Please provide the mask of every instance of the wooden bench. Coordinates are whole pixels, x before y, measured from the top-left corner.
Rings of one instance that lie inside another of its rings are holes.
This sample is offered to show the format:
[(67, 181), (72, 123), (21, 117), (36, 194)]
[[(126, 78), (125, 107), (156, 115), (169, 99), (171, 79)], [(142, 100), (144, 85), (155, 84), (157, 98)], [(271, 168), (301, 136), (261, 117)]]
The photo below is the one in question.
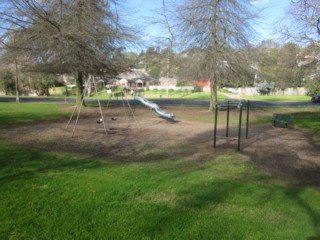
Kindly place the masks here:
[(291, 125), (293, 121), (293, 117), (292, 115), (284, 114), (273, 114), (272, 120), (273, 122), (273, 126), (276, 126), (277, 121), (279, 123), (283, 123), (285, 125), (286, 129), (290, 123)]

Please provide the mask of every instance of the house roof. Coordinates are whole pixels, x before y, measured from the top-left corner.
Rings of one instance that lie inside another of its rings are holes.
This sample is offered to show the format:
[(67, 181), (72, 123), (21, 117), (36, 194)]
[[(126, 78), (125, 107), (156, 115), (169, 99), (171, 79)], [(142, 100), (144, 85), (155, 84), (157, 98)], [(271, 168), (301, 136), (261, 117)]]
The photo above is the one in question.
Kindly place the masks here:
[(116, 77), (123, 79), (123, 78), (128, 80), (129, 81), (140, 79), (146, 79), (146, 80), (151, 78), (145, 69), (132, 69), (128, 71), (120, 74)]

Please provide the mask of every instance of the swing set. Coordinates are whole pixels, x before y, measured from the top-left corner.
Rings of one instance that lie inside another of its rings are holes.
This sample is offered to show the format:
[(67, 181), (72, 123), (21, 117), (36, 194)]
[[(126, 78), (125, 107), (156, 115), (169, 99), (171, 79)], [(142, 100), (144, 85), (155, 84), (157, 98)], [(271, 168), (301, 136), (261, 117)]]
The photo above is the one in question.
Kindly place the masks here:
[[(73, 137), (77, 126), (84, 101), (86, 95), (88, 94), (90, 85), (91, 86), (93, 86), (98, 104), (99, 109), (100, 117), (97, 121), (98, 124), (102, 124), (105, 134), (109, 134), (107, 132), (105, 121), (105, 118), (102, 110), (101, 103), (98, 92), (97, 83), (95, 77), (91, 75), (89, 75), (88, 79), (85, 84), (83, 92), (81, 97), (81, 101), (76, 103), (76, 104), (68, 122), (66, 128), (68, 128), (70, 124), (74, 117), (75, 117), (75, 120), (72, 133), (72, 137)], [(122, 103), (123, 107), (128, 106), (129, 110), (129, 112), (128, 116), (134, 118), (135, 120), (134, 113), (134, 112), (130, 105), (129, 101), (126, 96), (124, 92), (123, 88), (121, 88), (121, 93)], [(110, 96), (107, 103), (107, 107), (109, 107), (111, 96)], [(112, 120), (116, 120), (118, 118), (112, 118)], [(74, 115), (77, 111), (77, 115), (76, 116)]]

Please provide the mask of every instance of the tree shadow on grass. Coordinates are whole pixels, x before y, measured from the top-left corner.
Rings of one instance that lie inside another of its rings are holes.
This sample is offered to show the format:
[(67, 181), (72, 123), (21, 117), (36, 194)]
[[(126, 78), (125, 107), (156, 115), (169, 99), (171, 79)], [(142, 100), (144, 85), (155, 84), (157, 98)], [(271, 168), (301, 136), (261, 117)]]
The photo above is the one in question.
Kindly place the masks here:
[[(241, 146), (241, 151), (237, 154), (234, 149), (236, 143), (231, 141), (219, 141), (216, 149), (206, 155), (211, 157), (211, 161), (215, 161), (214, 155), (228, 154), (234, 156), (234, 162), (238, 161), (235, 157), (240, 156), (248, 157), (249, 161), (258, 169), (255, 171), (266, 172), (263, 175), (259, 174), (250, 176), (250, 173), (242, 175), (238, 173), (233, 177), (241, 180), (248, 181), (264, 182), (265, 180), (278, 178), (281, 182), (283, 179), (286, 186), (283, 193), (299, 205), (309, 217), (313, 225), (315, 236), (308, 239), (320, 239), (320, 212), (306, 200), (300, 196), (303, 191), (309, 187), (320, 188), (320, 149), (319, 142), (315, 140), (313, 136), (298, 129), (292, 128), (288, 129), (284, 128), (273, 128), (271, 124), (266, 127), (264, 124), (260, 130), (258, 126), (250, 130), (249, 140), (244, 140)], [(199, 192), (192, 197), (187, 203), (188, 206), (202, 206), (207, 203), (214, 203), (216, 199), (215, 188), (212, 189), (212, 192), (204, 190), (202, 194), (196, 187), (195, 192)], [(209, 136), (208, 132), (204, 132), (199, 134), (188, 140), (190, 143), (201, 140), (204, 136)], [(234, 185), (235, 192), (243, 186)], [(260, 199), (259, 204), (263, 203), (264, 199)], [(217, 195), (222, 194), (217, 191)], [(273, 192), (270, 192), (271, 197)]]
[(305, 189), (306, 188), (298, 188), (294, 187), (296, 188), (288, 188), (286, 192), (287, 196), (294, 200), (297, 204), (301, 206), (301, 207), (309, 217), (311, 221), (313, 224), (315, 235), (308, 238), (306, 239), (311, 240), (313, 240), (320, 239), (320, 211), (311, 206), (306, 200), (302, 199), (301, 195)]
[[(155, 209), (147, 215), (152, 214), (152, 218), (140, 226), (140, 231), (148, 234), (148, 237), (155, 238), (159, 236), (165, 236), (171, 239), (211, 239), (215, 235), (222, 236), (224, 231), (231, 231), (228, 233), (232, 236), (238, 237), (245, 234), (227, 228), (231, 224), (226, 224), (228, 220), (228, 216), (222, 219), (216, 217), (214, 207), (212, 208), (212, 212), (209, 212), (203, 216), (205, 219), (201, 218), (199, 214), (202, 210), (206, 211), (211, 206), (218, 206), (225, 203), (230, 196), (241, 187), (242, 183), (222, 180), (215, 180), (204, 185), (200, 184), (192, 184), (176, 194), (178, 195), (169, 203), (165, 204), (160, 202)], [(170, 232), (177, 235), (166, 236), (166, 232)], [(191, 232), (191, 228), (196, 228)], [(220, 234), (216, 233), (220, 230)], [(172, 229), (177, 229), (173, 231)]]
[(50, 152), (45, 152), (38, 149), (30, 148), (31, 147), (16, 146), (5, 144), (0, 143), (2, 150), (0, 154), (0, 168), (2, 172), (0, 178), (0, 182), (7, 183), (19, 179), (29, 179), (40, 173), (44, 173), (50, 171), (57, 171), (69, 169), (80, 169), (97, 168), (103, 165), (98, 161), (91, 158), (87, 158), (77, 157), (71, 155), (67, 156), (63, 156)]
[(309, 238), (310, 239), (320, 239), (320, 212), (309, 204), (309, 203), (300, 196), (302, 192), (310, 186), (318, 188), (320, 187), (320, 157), (319, 142), (315, 141), (314, 136), (301, 130), (294, 128), (287, 129), (285, 128), (276, 128), (270, 127), (260, 132), (257, 140), (244, 148), (242, 153), (250, 158), (253, 163), (261, 170), (265, 171), (272, 176), (277, 178), (286, 180), (287, 184), (287, 188), (286, 195), (293, 200), (304, 209), (312, 222), (316, 236)]

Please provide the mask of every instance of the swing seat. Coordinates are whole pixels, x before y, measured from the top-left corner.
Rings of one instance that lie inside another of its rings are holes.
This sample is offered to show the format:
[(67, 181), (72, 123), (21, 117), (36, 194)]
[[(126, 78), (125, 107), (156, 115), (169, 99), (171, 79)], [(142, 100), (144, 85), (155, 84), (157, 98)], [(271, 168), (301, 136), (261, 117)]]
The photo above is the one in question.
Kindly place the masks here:
[(97, 120), (97, 123), (100, 124), (102, 123), (103, 119), (101, 118)]

